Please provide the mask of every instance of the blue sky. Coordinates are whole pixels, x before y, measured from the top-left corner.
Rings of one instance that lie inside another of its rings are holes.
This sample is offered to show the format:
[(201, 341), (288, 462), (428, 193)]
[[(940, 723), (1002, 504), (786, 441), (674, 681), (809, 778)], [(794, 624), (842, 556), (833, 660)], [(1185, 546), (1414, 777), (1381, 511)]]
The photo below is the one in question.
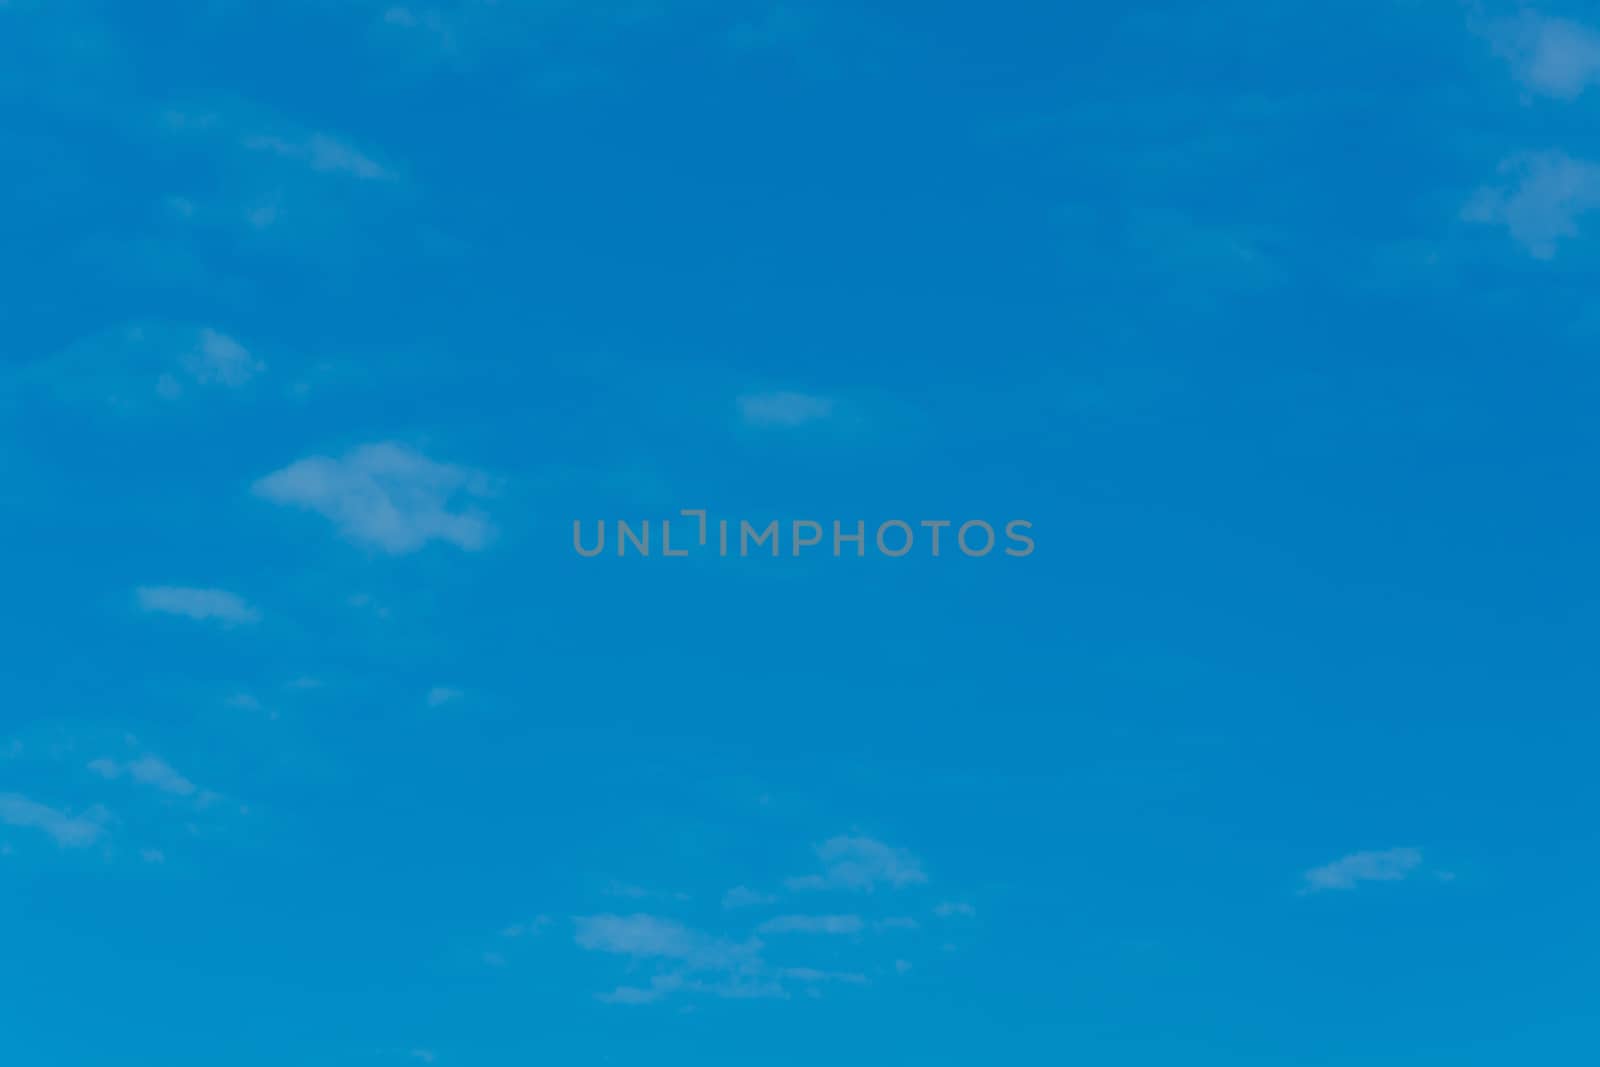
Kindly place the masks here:
[[(620, 1064), (1493, 1065), (1592, 1058), (1596, 888), (1594, 468), (1600, 250), (1600, 7), (1443, 2), (912, 5), (661, 0), (138, 4), (0, 0), (0, 443), (8, 610), (0, 614), (0, 1060), (23, 1067)], [(748, 522), (1028, 521), (1030, 556), (907, 553), (579, 557), (572, 523), (691, 523), (681, 508)]]

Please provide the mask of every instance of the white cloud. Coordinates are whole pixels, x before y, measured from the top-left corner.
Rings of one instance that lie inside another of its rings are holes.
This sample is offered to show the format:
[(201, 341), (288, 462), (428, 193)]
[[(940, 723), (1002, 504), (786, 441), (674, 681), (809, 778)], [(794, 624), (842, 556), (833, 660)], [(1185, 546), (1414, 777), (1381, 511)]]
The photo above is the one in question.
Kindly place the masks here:
[(244, 147), (252, 151), (263, 152), (302, 163), (317, 172), (342, 174), (364, 180), (392, 180), (394, 176), (390, 171), (344, 142), (326, 134), (314, 132), (303, 136), (291, 137), (263, 134), (246, 135), (241, 141)]
[(165, 862), (165, 857), (164, 852), (158, 849), (141, 849), (140, 856), (145, 863), (152, 864), (161, 864)]
[(775, 896), (758, 892), (744, 886), (738, 886), (729, 890), (724, 896), (722, 902), (722, 907), (729, 910), (772, 903), (776, 900)]
[(599, 994), (597, 998), (605, 1003), (628, 1005), (643, 1005), (653, 1003), (668, 994), (684, 988), (685, 982), (681, 975), (659, 975), (652, 978), (651, 983), (648, 987), (619, 987), (609, 993)]
[(347, 598), (346, 603), (353, 608), (365, 609), (371, 612), (373, 616), (379, 619), (386, 620), (390, 618), (391, 612), (387, 606), (377, 603), (369, 593), (356, 593)]
[(0, 822), (13, 827), (38, 829), (55, 839), (58, 845), (68, 848), (81, 848), (94, 844), (103, 832), (110, 817), (104, 808), (96, 806), (77, 816), (44, 805), (17, 794), (0, 794)]
[(421, 1049), (415, 1049), (410, 1052), (411, 1057), (427, 1064), (431, 1064), (435, 1062), (437, 1058), (435, 1053), (429, 1050)]
[(169, 108), (161, 116), (162, 125), (171, 134), (218, 137), (249, 152), (273, 156), (315, 172), (342, 175), (363, 180), (393, 180), (395, 176), (390, 170), (339, 138), (323, 132), (304, 130), (284, 121), (281, 117), (256, 111), (233, 102), (212, 101), (220, 106), (194, 109)]
[(958, 916), (965, 917), (973, 917), (976, 913), (972, 905), (962, 902), (945, 901), (938, 904), (934, 907), (934, 914), (941, 918), (949, 918)]
[(600, 915), (576, 918), (576, 941), (582, 947), (590, 950), (629, 955), (638, 958), (661, 958), (680, 961), (693, 969), (716, 970), (741, 967), (759, 959), (760, 942), (752, 941), (739, 943), (705, 934), (687, 927), (677, 921), (644, 914), (635, 914), (630, 916)]
[(300, 460), (254, 483), (254, 493), (277, 504), (311, 510), (332, 521), (346, 538), (398, 555), (415, 552), (436, 539), (472, 552), (485, 546), (494, 529), (486, 517), (474, 510), (452, 506), (461, 497), (483, 497), (490, 494), (489, 480), (484, 474), (467, 468), (436, 462), (405, 446), (388, 442), (361, 446), (337, 459), (319, 455)]
[(1509, 61), (1518, 80), (1530, 89), (1548, 96), (1564, 99), (1575, 99), (1589, 86), (1600, 83), (1600, 33), (1579, 23), (1566, 19), (1525, 12), (1519, 18), (1499, 20), (1492, 27), (1491, 38), (1497, 52)]
[(138, 587), (136, 593), (141, 609), (147, 612), (173, 614), (200, 621), (215, 620), (229, 625), (254, 623), (260, 619), (259, 613), (236, 594), (221, 589), (165, 586)]
[(264, 369), (264, 364), (254, 358), (246, 348), (231, 337), (209, 328), (203, 328), (199, 332), (195, 345), (184, 357), (184, 367), (194, 381), (202, 385), (219, 385), (229, 388), (240, 388)]
[(854, 984), (863, 984), (867, 981), (864, 975), (857, 973), (828, 971), (804, 967), (783, 968), (779, 972), (780, 977), (806, 983), (813, 983), (833, 981)]
[(464, 695), (461, 690), (445, 687), (434, 687), (428, 693), (426, 699), (429, 708), (435, 708), (459, 701)]
[(97, 759), (88, 764), (88, 769), (108, 780), (115, 780), (125, 776), (135, 783), (153, 788), (161, 792), (181, 797), (196, 797), (204, 803), (214, 796), (202, 789), (163, 760), (154, 756), (147, 755), (127, 762), (120, 762), (106, 758)]
[[(676, 919), (656, 914), (605, 914), (574, 917), (575, 941), (583, 949), (626, 957), (633, 980), (598, 997), (607, 1003), (645, 1005), (678, 995), (701, 995), (725, 998), (780, 998), (823, 995), (825, 983), (862, 983), (867, 979), (853, 968), (836, 970), (807, 966), (811, 960), (784, 958), (796, 953), (825, 951), (834, 956), (869, 951), (876, 943), (865, 936), (921, 928), (916, 919), (902, 915), (870, 919), (854, 913), (815, 914), (798, 912), (767, 916), (754, 927), (696, 929)], [(814, 847), (821, 872), (787, 880), (790, 888), (868, 892), (880, 887), (912, 887), (928, 880), (918, 859), (907, 851), (859, 834), (830, 838)], [(729, 910), (773, 903), (776, 897), (740, 884), (724, 893), (722, 907)], [(638, 896), (641, 892), (613, 883), (608, 894)], [(881, 958), (867, 973), (888, 965)], [(512, 936), (522, 932), (519, 926), (506, 932)]]
[(1328, 890), (1353, 890), (1362, 882), (1391, 882), (1403, 880), (1415, 872), (1422, 864), (1422, 854), (1414, 848), (1397, 848), (1384, 851), (1370, 851), (1351, 854), (1325, 866), (1308, 871), (1304, 877), (1307, 884), (1303, 892), (1310, 893)]
[(507, 927), (500, 931), (500, 936), (507, 938), (519, 938), (525, 935), (537, 934), (552, 921), (548, 916), (540, 915), (527, 923), (518, 923)]
[(871, 891), (881, 884), (896, 888), (924, 883), (927, 879), (918, 859), (910, 853), (864, 836), (839, 836), (819, 844), (815, 850), (824, 867), (823, 873), (791, 878), (786, 883), (791, 889), (802, 890), (834, 889)]
[(1505, 161), (1499, 169), (1508, 183), (1479, 189), (1463, 210), (1463, 219), (1502, 226), (1537, 259), (1553, 259), (1559, 241), (1578, 236), (1578, 219), (1600, 208), (1600, 164), (1574, 159), (1557, 150), (1518, 156)]
[(129, 323), (81, 339), (30, 372), (29, 376), (67, 401), (108, 406), (128, 414), (168, 408), (192, 389), (238, 391), (267, 369), (240, 341), (213, 328), (149, 320)]
[(689, 928), (676, 921), (646, 914), (627, 915), (600, 915), (575, 918), (576, 942), (585, 949), (628, 956), (637, 962), (651, 961), (670, 969), (654, 978), (649, 987), (623, 987), (600, 997), (603, 1001), (625, 1004), (647, 1004), (672, 991), (699, 992), (726, 998), (784, 997), (782, 985), (762, 956), (762, 943), (758, 940), (735, 941)]
[(794, 914), (775, 917), (764, 922), (757, 928), (759, 933), (767, 934), (798, 933), (845, 935), (860, 933), (863, 928), (862, 918), (857, 915), (803, 915)]
[(736, 401), (743, 421), (753, 426), (782, 428), (790, 428), (828, 418), (833, 411), (834, 403), (829, 398), (794, 392), (783, 391), (742, 395)]

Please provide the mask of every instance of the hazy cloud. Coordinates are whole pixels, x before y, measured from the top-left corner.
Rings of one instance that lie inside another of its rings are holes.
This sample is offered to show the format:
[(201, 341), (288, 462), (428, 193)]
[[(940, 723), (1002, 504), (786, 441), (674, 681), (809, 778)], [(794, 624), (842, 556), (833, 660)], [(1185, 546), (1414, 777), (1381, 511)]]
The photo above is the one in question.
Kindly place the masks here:
[(735, 941), (689, 928), (674, 920), (644, 914), (587, 916), (575, 919), (577, 944), (585, 949), (627, 956), (638, 962), (653, 962), (667, 969), (645, 986), (621, 987), (598, 998), (606, 1002), (622, 1004), (647, 1004), (676, 991), (703, 993), (725, 998), (781, 997), (785, 994), (779, 977), (763, 958), (760, 940)]
[(183, 365), (192, 380), (202, 385), (218, 385), (230, 388), (242, 387), (265, 368), (237, 340), (210, 328), (202, 328), (193, 347), (183, 355)]
[(863, 921), (859, 915), (803, 915), (793, 914), (774, 917), (760, 924), (757, 931), (764, 934), (799, 933), (847, 935), (860, 933), (863, 928)]
[(641, 1005), (653, 1003), (668, 994), (684, 988), (686, 980), (680, 975), (659, 975), (652, 978), (649, 987), (619, 987), (609, 993), (599, 994), (597, 998), (604, 1003), (627, 1005)]
[(500, 936), (507, 938), (518, 938), (539, 933), (543, 928), (549, 925), (552, 921), (548, 916), (540, 915), (526, 923), (517, 923), (500, 930)]
[(1303, 892), (1309, 893), (1330, 890), (1353, 890), (1362, 882), (1391, 882), (1405, 880), (1422, 865), (1422, 854), (1414, 848), (1396, 848), (1384, 851), (1370, 851), (1351, 854), (1325, 866), (1308, 871), (1304, 877), (1307, 884)]
[(772, 392), (742, 395), (736, 401), (742, 419), (749, 425), (762, 427), (789, 428), (828, 418), (833, 413), (834, 403), (828, 398), (795, 392)]
[(680, 961), (695, 969), (724, 969), (752, 962), (759, 958), (760, 943), (753, 941), (739, 943), (705, 934), (687, 927), (677, 921), (644, 914), (626, 915), (596, 915), (576, 919), (576, 941), (581, 947), (591, 950), (629, 955), (640, 958), (662, 958)]
[(863, 984), (867, 981), (864, 975), (857, 973), (828, 971), (804, 967), (783, 968), (779, 972), (779, 977), (805, 983), (831, 982), (840, 982), (852, 984)]
[(1500, 20), (1493, 24), (1490, 35), (1496, 51), (1511, 63), (1515, 76), (1527, 88), (1551, 97), (1573, 100), (1592, 84), (1600, 83), (1600, 32), (1568, 19), (1541, 15), (1530, 11), (1516, 18)]
[(67, 402), (104, 405), (130, 414), (165, 409), (196, 390), (240, 390), (267, 369), (240, 341), (214, 328), (152, 320), (129, 323), (82, 338), (25, 374)]
[(494, 530), (485, 516), (461, 504), (462, 498), (485, 497), (490, 491), (488, 476), (468, 468), (434, 461), (407, 447), (393, 442), (363, 445), (337, 459), (318, 455), (298, 461), (254, 483), (254, 493), (272, 502), (312, 511), (333, 522), (344, 537), (397, 555), (415, 552), (436, 539), (472, 552), (483, 547)]
[(164, 761), (156, 757), (147, 755), (128, 762), (120, 762), (105, 758), (97, 759), (88, 764), (88, 769), (109, 780), (114, 780), (126, 776), (134, 782), (173, 795), (187, 797), (202, 793), (195, 784)]
[(1501, 164), (1502, 183), (1481, 188), (1463, 209), (1463, 217), (1469, 221), (1501, 225), (1537, 259), (1552, 259), (1561, 240), (1577, 237), (1579, 219), (1600, 207), (1600, 164), (1574, 159), (1557, 150), (1514, 157)]
[(935, 915), (941, 918), (962, 917), (973, 917), (976, 913), (972, 905), (962, 902), (945, 901), (936, 905), (933, 910)]
[(461, 700), (464, 695), (460, 690), (446, 687), (434, 687), (428, 693), (426, 699), (427, 705), (431, 708), (436, 708)]
[(312, 133), (292, 138), (277, 135), (251, 134), (240, 139), (243, 146), (251, 151), (264, 152), (303, 163), (314, 171), (341, 174), (365, 180), (392, 180), (394, 176), (390, 171), (344, 142), (326, 134)]
[(140, 607), (146, 612), (172, 614), (200, 621), (215, 620), (229, 625), (254, 623), (260, 619), (259, 613), (236, 594), (222, 589), (166, 586), (138, 587), (136, 593)]
[(722, 900), (722, 906), (726, 909), (735, 909), (762, 905), (771, 903), (776, 900), (775, 896), (758, 892), (744, 886), (738, 886), (727, 891)]
[(110, 815), (103, 807), (95, 806), (77, 816), (43, 805), (18, 794), (0, 793), (0, 822), (12, 827), (37, 829), (51, 836), (60, 846), (68, 848), (82, 848), (94, 844), (104, 831)]
[(896, 888), (924, 883), (927, 879), (918, 859), (910, 853), (865, 836), (839, 836), (817, 845), (815, 851), (824, 868), (822, 873), (790, 878), (786, 883), (791, 889), (802, 890), (833, 889), (870, 891), (881, 884)]

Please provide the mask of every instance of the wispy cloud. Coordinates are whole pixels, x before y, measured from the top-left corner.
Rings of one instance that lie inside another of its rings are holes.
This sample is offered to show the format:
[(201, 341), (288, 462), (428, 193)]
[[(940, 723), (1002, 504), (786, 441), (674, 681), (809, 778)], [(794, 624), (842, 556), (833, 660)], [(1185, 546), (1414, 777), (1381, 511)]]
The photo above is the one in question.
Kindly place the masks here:
[(780, 997), (785, 995), (780, 980), (762, 956), (762, 942), (754, 939), (737, 941), (696, 930), (674, 920), (645, 914), (588, 916), (575, 919), (577, 945), (588, 950), (627, 956), (638, 962), (656, 962), (667, 970), (653, 977), (648, 986), (624, 986), (598, 998), (606, 1002), (621, 1004), (650, 1004), (668, 993), (682, 991), (705, 993), (726, 998)]
[(1469, 221), (1501, 225), (1537, 259), (1553, 259), (1560, 241), (1578, 236), (1578, 220), (1600, 208), (1600, 164), (1575, 159), (1558, 150), (1511, 157), (1500, 166), (1503, 183), (1480, 188), (1463, 210), (1463, 217)]
[(313, 132), (309, 134), (293, 137), (270, 134), (248, 134), (240, 142), (251, 151), (264, 152), (303, 163), (314, 171), (341, 174), (364, 180), (391, 180), (395, 177), (389, 170), (343, 141), (326, 134)]
[(730, 910), (767, 904), (776, 900), (775, 896), (758, 892), (744, 886), (737, 886), (727, 891), (722, 900), (722, 908)]
[(171, 795), (186, 797), (196, 797), (202, 801), (210, 799), (214, 795), (204, 791), (162, 759), (154, 756), (146, 755), (130, 761), (122, 762), (107, 758), (96, 759), (88, 764), (88, 769), (108, 780), (116, 780), (125, 776), (134, 782)]
[(582, 3), (443, 2), (427, 1), (375, 4), (376, 39), (401, 48), (423, 70), (441, 66), (459, 69), (470, 68), (490, 54), (515, 54), (524, 60), (525, 76), (536, 86), (553, 89), (589, 82), (603, 75), (616, 60), (607, 46), (661, 23), (671, 7), (651, 0), (586, 0)]
[(426, 702), (430, 708), (436, 708), (460, 701), (464, 696), (463, 692), (457, 689), (442, 686), (433, 688), (427, 693)]
[(685, 988), (685, 980), (682, 975), (669, 974), (653, 976), (648, 986), (621, 986), (608, 993), (598, 994), (597, 999), (604, 1003), (624, 1005), (640, 1005), (651, 1004), (671, 993)]
[(776, 428), (791, 428), (828, 418), (834, 410), (834, 402), (829, 398), (797, 392), (782, 391), (747, 394), (737, 398), (737, 407), (744, 422), (752, 426)]
[(236, 594), (222, 589), (167, 586), (138, 587), (136, 594), (141, 610), (152, 613), (172, 614), (200, 621), (214, 620), (230, 625), (256, 623), (260, 617), (259, 612)]
[[(923, 925), (907, 913), (864, 915), (858, 907), (828, 912), (791, 909), (746, 920), (738, 910), (772, 903), (780, 897), (745, 885), (727, 890), (722, 899), (721, 924), (699, 929), (661, 913), (583, 915), (574, 918), (575, 943), (583, 949), (626, 957), (639, 978), (598, 996), (603, 1002), (643, 1006), (671, 997), (698, 995), (731, 998), (818, 996), (824, 983), (862, 983), (875, 969), (849, 965), (848, 956), (878, 954), (879, 937), (890, 937), (902, 947)], [(859, 833), (828, 838), (813, 847), (820, 871), (785, 880), (789, 889), (865, 893), (882, 888), (904, 889), (927, 882), (920, 860), (908, 851)], [(605, 891), (611, 896), (666, 898), (668, 894), (654, 893), (614, 883)], [(815, 960), (785, 958), (803, 952), (828, 952), (830, 967), (810, 966)], [(876, 969), (887, 968), (889, 960), (879, 958)], [(674, 900), (689, 899), (683, 894), (670, 894)]]
[(946, 901), (936, 905), (933, 910), (935, 915), (941, 918), (964, 917), (972, 917), (977, 913), (972, 905), (964, 902)]
[(40, 830), (54, 839), (58, 845), (67, 848), (79, 848), (91, 846), (100, 838), (110, 817), (104, 808), (95, 806), (76, 816), (13, 793), (0, 794), (0, 823), (14, 827)]
[(323, 131), (307, 130), (243, 101), (233, 100), (213, 100), (209, 104), (169, 107), (160, 114), (161, 125), (169, 134), (213, 139), (249, 153), (267, 155), (316, 173), (337, 175), (363, 180), (392, 180), (396, 177), (392, 171), (342, 138)]
[(927, 879), (918, 859), (907, 851), (864, 836), (838, 836), (822, 843), (814, 849), (824, 868), (821, 873), (790, 878), (786, 883), (793, 890), (832, 889), (870, 891), (881, 885), (898, 888), (925, 883)]
[(183, 354), (182, 363), (191, 379), (202, 385), (218, 385), (230, 388), (238, 388), (246, 384), (264, 369), (264, 364), (252, 356), (244, 346), (229, 336), (209, 328), (201, 328), (192, 349)]
[(695, 969), (721, 970), (743, 966), (759, 958), (760, 943), (755, 941), (736, 942), (702, 933), (675, 921), (646, 914), (627, 915), (597, 915), (576, 918), (576, 942), (585, 949), (627, 955), (639, 958), (662, 958), (679, 961)]
[(762, 52), (811, 44), (816, 30), (816, 13), (812, 8), (785, 4), (758, 6), (728, 31), (727, 41), (735, 50)]
[(778, 916), (761, 923), (757, 929), (759, 933), (768, 934), (800, 933), (811, 934), (849, 935), (861, 933), (864, 925), (860, 915), (810, 915), (793, 914)]
[(1422, 853), (1415, 848), (1397, 848), (1383, 851), (1370, 851), (1354, 853), (1327, 865), (1310, 870), (1304, 876), (1306, 885), (1302, 892), (1311, 893), (1332, 890), (1352, 890), (1364, 882), (1392, 882), (1404, 880), (1419, 869), (1423, 861)]
[(547, 916), (541, 915), (526, 923), (517, 923), (500, 930), (500, 936), (506, 938), (520, 938), (524, 936), (538, 934), (553, 921)]
[(490, 480), (480, 471), (432, 460), (409, 447), (393, 443), (378, 443), (359, 447), (338, 458), (316, 456), (302, 459), (254, 483), (254, 493), (272, 502), (312, 511), (333, 522), (342, 535), (355, 542), (397, 555), (415, 552), (435, 540), (473, 551), (483, 548), (494, 531), (488, 517), (462, 503), (463, 498), (481, 498), (490, 494)]
[(1570, 20), (1527, 11), (1518, 17), (1496, 21), (1491, 27), (1490, 36), (1497, 52), (1509, 61), (1518, 80), (1530, 90), (1559, 99), (1574, 99), (1592, 85), (1600, 84), (1600, 31)]
[(26, 378), (71, 404), (102, 405), (130, 414), (165, 410), (197, 391), (240, 391), (266, 370), (266, 364), (237, 339), (213, 327), (153, 320), (132, 322), (82, 338), (27, 372)]
[(780, 977), (806, 983), (831, 982), (840, 982), (852, 984), (864, 984), (867, 978), (861, 973), (828, 971), (804, 967), (783, 968), (779, 972)]

